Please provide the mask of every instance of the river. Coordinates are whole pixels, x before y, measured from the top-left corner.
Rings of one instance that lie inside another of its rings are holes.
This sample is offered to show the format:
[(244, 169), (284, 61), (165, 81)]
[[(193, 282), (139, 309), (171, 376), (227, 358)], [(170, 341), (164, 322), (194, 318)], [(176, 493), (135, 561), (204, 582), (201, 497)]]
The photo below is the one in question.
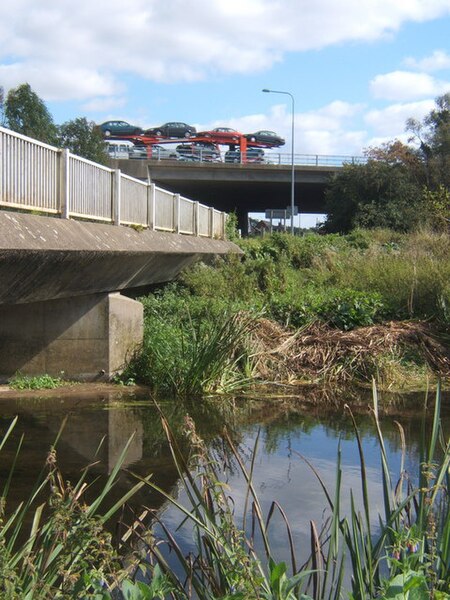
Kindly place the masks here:
[[(258, 437), (253, 479), (256, 491), (266, 515), (274, 499), (284, 509), (290, 524), (299, 561), (307, 556), (310, 546), (310, 520), (320, 526), (329, 513), (324, 493), (309, 463), (317, 470), (332, 493), (336, 474), (336, 459), (339, 441), (341, 446), (343, 475), (342, 512), (349, 512), (350, 490), (360, 499), (360, 467), (355, 435), (349, 413), (343, 405), (350, 402), (360, 431), (365, 455), (369, 491), (375, 524), (378, 510), (382, 511), (380, 456), (373, 420), (369, 414), (370, 393), (331, 395), (311, 388), (248, 399), (215, 398), (189, 404), (160, 400), (158, 408), (147, 391), (109, 386), (91, 393), (75, 386), (70, 392), (8, 395), (0, 398), (0, 429), (3, 434), (15, 415), (19, 416), (14, 432), (1, 452), (0, 480), (6, 479), (19, 439), (24, 436), (7, 504), (13, 506), (27, 495), (65, 418), (66, 422), (57, 445), (57, 460), (65, 479), (75, 482), (87, 464), (95, 461), (92, 471), (101, 477), (111, 472), (127, 440), (134, 435), (125, 462), (126, 469), (114, 490), (111, 499), (117, 499), (134, 481), (131, 471), (144, 475), (152, 473), (155, 484), (183, 499), (183, 492), (179, 489), (177, 472), (172, 462), (169, 446), (162, 430), (158, 409), (166, 416), (186, 457), (189, 453), (188, 441), (184, 436), (186, 414), (191, 415), (197, 432), (213, 450), (219, 462), (231, 456), (225, 450), (220, 434), (225, 426), (248, 467)], [(394, 481), (398, 477), (402, 456), (398, 421), (404, 430), (406, 443), (404, 468), (414, 479), (418, 467), (424, 393), (410, 395), (380, 394), (381, 421), (390, 466)], [(174, 531), (180, 521), (180, 515), (155, 493), (144, 487), (130, 503), (136, 508), (142, 506), (159, 507), (166, 524)], [(225, 475), (235, 503), (237, 520), (241, 519), (246, 490), (245, 480), (235, 461), (230, 460), (231, 468)], [(279, 559), (288, 560), (285, 526), (280, 512), (276, 511), (270, 525), (272, 549)], [(443, 425), (448, 434), (450, 423), (450, 395), (444, 392), (442, 400)], [(185, 527), (178, 534), (185, 547), (191, 546), (190, 531)], [(434, 394), (430, 392), (428, 402), (433, 405)], [(429, 407), (427, 418), (433, 416)]]

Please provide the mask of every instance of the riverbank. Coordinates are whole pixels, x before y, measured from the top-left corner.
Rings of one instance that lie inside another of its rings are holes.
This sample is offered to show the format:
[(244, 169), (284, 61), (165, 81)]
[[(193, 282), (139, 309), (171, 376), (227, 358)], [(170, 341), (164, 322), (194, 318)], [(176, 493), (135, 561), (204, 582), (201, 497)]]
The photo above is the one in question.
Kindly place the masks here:
[(448, 379), (450, 372), (450, 241), (449, 235), (424, 232), (405, 234), (384, 230), (370, 231), (360, 230), (345, 236), (312, 234), (301, 237), (279, 234), (238, 241), (243, 250), (243, 258), (232, 257), (218, 260), (212, 265), (199, 264), (183, 273), (180, 279), (143, 298), (145, 325), (144, 343), (125, 371), (122, 381), (144, 383), (156, 393), (188, 397), (214, 393), (232, 393), (257, 383), (309, 383), (340, 385), (347, 382), (367, 386), (375, 379), (380, 389), (420, 389), (427, 380)]

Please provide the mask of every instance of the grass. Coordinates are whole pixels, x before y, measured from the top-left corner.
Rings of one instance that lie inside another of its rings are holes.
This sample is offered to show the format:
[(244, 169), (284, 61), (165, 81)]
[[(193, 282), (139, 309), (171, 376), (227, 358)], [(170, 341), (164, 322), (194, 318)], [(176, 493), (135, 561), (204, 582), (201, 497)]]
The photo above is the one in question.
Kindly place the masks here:
[(245, 347), (245, 338), (254, 326), (254, 319), (251, 315), (239, 312), (231, 312), (219, 306), (210, 307), (200, 302), (195, 305), (186, 298), (170, 292), (163, 296), (150, 297), (144, 300), (145, 318), (144, 345), (131, 362), (121, 377), (124, 380), (137, 380), (150, 386), (160, 394), (167, 394), (190, 398), (210, 393), (228, 393), (236, 389), (242, 389), (249, 380), (252, 370), (251, 361)]
[[(56, 446), (50, 450), (45, 467), (41, 471), (29, 496), (16, 507), (8, 511), (8, 492), (14, 478), (16, 465), (23, 439), (17, 445), (15, 459), (1, 491), (0, 520), (0, 596), (6, 600), (39, 600), (49, 598), (77, 597), (80, 590), (93, 591), (101, 586), (100, 581), (104, 579), (112, 581), (118, 569), (117, 556), (113, 550), (109, 536), (103, 528), (104, 522), (118, 509), (117, 505), (102, 515), (99, 506), (113, 485), (125, 455), (125, 450), (101, 492), (89, 506), (83, 502), (87, 487), (87, 469), (73, 486), (64, 481), (57, 465)], [(17, 416), (3, 435), (0, 444), (0, 452), (5, 446), (17, 422)]]

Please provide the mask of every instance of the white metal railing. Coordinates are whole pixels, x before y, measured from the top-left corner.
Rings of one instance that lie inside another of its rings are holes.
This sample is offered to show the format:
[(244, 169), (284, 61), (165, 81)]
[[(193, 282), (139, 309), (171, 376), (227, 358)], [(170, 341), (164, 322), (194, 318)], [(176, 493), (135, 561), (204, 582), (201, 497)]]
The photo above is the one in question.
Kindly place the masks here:
[[(274, 149), (268, 149), (247, 147), (247, 152), (241, 153), (239, 149), (226, 151), (195, 147), (191, 150), (177, 151), (175, 147), (166, 147), (164, 154), (159, 149), (149, 157), (144, 151), (137, 154), (131, 149), (128, 154), (124, 153), (119, 157), (111, 154), (111, 158), (127, 158), (139, 160), (147, 160), (167, 162), (166, 160), (199, 163), (237, 163), (283, 165), (292, 165), (292, 154), (280, 152)], [(341, 167), (346, 164), (366, 164), (367, 158), (363, 156), (340, 155), (301, 154), (294, 154), (294, 164), (298, 166), (333, 167)]]
[(153, 230), (224, 239), (225, 235), (226, 214), (158, 187), (150, 182), (144, 182), (124, 174), (117, 169), (111, 169), (72, 154), (68, 151), (56, 148), (0, 127), (0, 207), (25, 210), (69, 218), (86, 219), (120, 225), (140, 226)]

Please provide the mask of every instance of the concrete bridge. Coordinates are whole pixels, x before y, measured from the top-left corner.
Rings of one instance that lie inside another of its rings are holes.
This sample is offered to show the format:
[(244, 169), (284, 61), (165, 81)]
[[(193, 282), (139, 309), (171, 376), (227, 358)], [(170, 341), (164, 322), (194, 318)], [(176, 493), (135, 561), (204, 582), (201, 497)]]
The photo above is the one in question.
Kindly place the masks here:
[[(145, 180), (149, 177), (154, 182), (172, 191), (194, 197), (203, 202), (212, 202), (216, 209), (237, 214), (240, 228), (246, 233), (249, 212), (263, 212), (267, 209), (284, 209), (290, 205), (292, 168), (287, 160), (279, 164), (257, 163), (238, 164), (219, 162), (190, 162), (167, 160), (139, 160), (111, 159), (111, 165), (136, 178)], [(340, 171), (345, 162), (361, 162), (362, 158), (348, 156), (326, 157), (301, 155), (298, 162), (302, 159), (307, 164), (295, 164), (295, 198), (301, 214), (325, 213), (325, 190), (333, 175)]]
[(144, 182), (50, 146), (0, 128), (0, 380), (6, 380), (18, 371), (32, 375), (45, 373), (83, 380), (108, 379), (122, 368), (142, 339), (143, 329), (142, 305), (131, 298), (142, 288), (174, 279), (182, 269), (198, 260), (209, 260), (216, 255), (240, 251), (235, 245), (225, 240), (226, 215), (220, 211), (158, 187), (154, 183)]

